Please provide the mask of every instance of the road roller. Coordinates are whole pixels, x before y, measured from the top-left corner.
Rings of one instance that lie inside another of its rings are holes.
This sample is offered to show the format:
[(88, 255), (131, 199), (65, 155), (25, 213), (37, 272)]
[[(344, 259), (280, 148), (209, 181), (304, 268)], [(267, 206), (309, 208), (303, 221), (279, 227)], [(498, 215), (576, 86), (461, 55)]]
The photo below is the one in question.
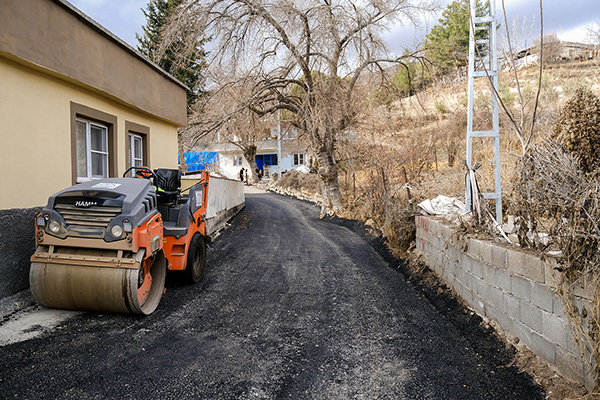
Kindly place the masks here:
[(146, 167), (133, 167), (125, 171), (122, 178), (99, 179), (77, 184), (52, 195), (35, 221), (36, 250), (31, 258), (30, 289), (36, 302), (44, 307), (131, 313), (147, 315), (155, 311), (163, 295), (167, 270), (178, 271), (192, 284), (202, 279), (206, 257), (206, 228), (205, 221), (209, 174), (202, 172), (200, 181), (188, 189), (181, 191), (181, 171), (176, 169), (150, 169)]

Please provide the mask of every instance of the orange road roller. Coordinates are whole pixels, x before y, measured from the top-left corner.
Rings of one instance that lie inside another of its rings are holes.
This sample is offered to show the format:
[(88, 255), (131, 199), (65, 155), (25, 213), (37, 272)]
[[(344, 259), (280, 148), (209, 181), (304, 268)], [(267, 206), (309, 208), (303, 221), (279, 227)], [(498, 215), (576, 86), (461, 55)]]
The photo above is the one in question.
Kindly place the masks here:
[(174, 169), (150, 169), (146, 167), (132, 167), (123, 174), (123, 178), (113, 178), (94, 180), (72, 186), (53, 195), (35, 220), (36, 250), (31, 258), (30, 288), (36, 302), (44, 307), (133, 313), (148, 315), (156, 309), (163, 295), (167, 269), (182, 272), (192, 284), (202, 279), (206, 257), (206, 227), (205, 222), (209, 174), (202, 171), (200, 182), (185, 190), (181, 191), (181, 171)]

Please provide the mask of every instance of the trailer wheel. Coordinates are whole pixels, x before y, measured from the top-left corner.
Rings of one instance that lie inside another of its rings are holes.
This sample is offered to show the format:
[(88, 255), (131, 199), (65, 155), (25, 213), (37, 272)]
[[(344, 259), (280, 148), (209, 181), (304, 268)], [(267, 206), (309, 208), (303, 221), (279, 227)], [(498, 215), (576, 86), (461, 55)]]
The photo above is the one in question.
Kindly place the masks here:
[(203, 275), (206, 259), (206, 245), (205, 238), (201, 234), (197, 233), (193, 236), (187, 258), (186, 272), (189, 282), (194, 283), (200, 281)]

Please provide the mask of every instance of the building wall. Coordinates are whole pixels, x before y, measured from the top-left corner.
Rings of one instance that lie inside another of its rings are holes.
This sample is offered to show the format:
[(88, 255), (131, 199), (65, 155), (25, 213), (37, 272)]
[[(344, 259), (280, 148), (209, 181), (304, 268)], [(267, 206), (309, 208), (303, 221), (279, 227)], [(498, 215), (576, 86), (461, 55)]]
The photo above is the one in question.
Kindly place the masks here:
[(177, 168), (177, 149), (176, 126), (124, 105), (79, 86), (7, 59), (0, 56), (0, 124), (0, 137), (3, 143), (0, 147), (0, 166), (3, 171), (13, 171), (3, 175), (2, 182), (4, 188), (19, 188), (17, 197), (11, 190), (0, 190), (0, 209), (25, 208), (45, 205), (48, 196), (74, 183), (72, 169), (71, 104), (75, 103), (116, 117), (116, 154), (112, 154), (116, 161), (116, 176), (120, 176), (127, 167), (126, 123), (139, 125), (149, 128), (148, 143), (150, 167)]
[[(492, 321), (503, 330), (516, 337), (537, 355), (556, 367), (565, 375), (586, 385), (590, 390), (594, 386), (594, 377), (587, 368), (576, 346), (561, 302), (554, 290), (554, 283), (560, 280), (553, 261), (548, 256), (545, 260), (516, 248), (503, 247), (490, 242), (469, 238), (459, 242), (456, 238), (456, 229), (430, 217), (417, 216), (416, 249), (424, 258), (429, 266), (476, 312), (485, 319)], [(577, 290), (576, 303), (590, 309), (591, 291), (581, 288)]]
[(0, 267), (0, 298), (12, 295), (28, 287), (29, 258), (34, 252), (34, 217), (52, 194), (76, 182), (75, 118), (83, 116), (109, 123), (109, 176), (121, 176), (128, 165), (128, 131), (142, 134), (146, 139), (145, 163), (152, 168), (177, 168), (177, 128), (186, 124), (186, 87), (155, 65), (146, 60), (126, 44), (63, 0), (4, 0), (0, 14), (0, 168), (2, 172), (0, 196), (0, 253), (3, 257)]
[(186, 90), (184, 85), (144, 58), (128, 45), (65, 1), (59, 0), (3, 0), (0, 15), (0, 51), (19, 59), (24, 60), (105, 93), (138, 109), (182, 125), (186, 124), (186, 96), (181, 96), (181, 92)]

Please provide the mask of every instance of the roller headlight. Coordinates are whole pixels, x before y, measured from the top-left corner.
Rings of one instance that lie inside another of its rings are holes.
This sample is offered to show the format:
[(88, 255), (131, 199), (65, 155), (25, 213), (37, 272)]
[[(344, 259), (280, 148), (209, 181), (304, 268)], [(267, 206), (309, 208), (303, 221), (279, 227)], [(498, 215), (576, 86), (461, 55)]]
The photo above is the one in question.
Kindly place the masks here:
[(121, 237), (121, 236), (123, 233), (123, 227), (119, 225), (113, 225), (110, 230), (112, 235), (115, 237)]
[(48, 228), (52, 233), (57, 234), (60, 232), (61, 228), (61, 226), (59, 222), (55, 220), (51, 220), (48, 225)]

